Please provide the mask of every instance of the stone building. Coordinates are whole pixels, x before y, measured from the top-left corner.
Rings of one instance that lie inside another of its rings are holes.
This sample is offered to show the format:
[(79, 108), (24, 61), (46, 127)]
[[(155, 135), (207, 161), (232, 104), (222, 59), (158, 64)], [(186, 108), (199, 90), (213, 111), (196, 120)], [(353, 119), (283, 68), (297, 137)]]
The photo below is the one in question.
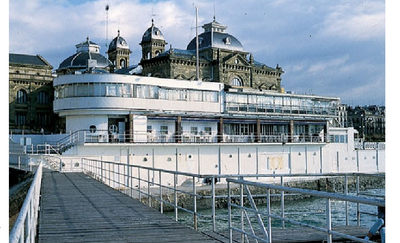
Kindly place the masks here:
[(120, 36), (120, 32), (118, 29), (118, 35), (112, 40), (110, 44), (107, 52), (109, 59), (112, 63), (113, 65), (113, 69), (124, 69), (129, 67), (129, 56), (132, 52), (129, 48), (129, 46), (126, 40)]
[(371, 141), (378, 142), (385, 141), (385, 131), (386, 133), (385, 124), (385, 107), (383, 106), (369, 105), (371, 106), (365, 106), (363, 107), (357, 106), (353, 108), (349, 106), (347, 109), (347, 127), (353, 127), (358, 131), (360, 139), (361, 137), (366, 141)]
[(52, 67), (41, 55), (9, 54), (9, 126), (10, 132), (17, 133), (27, 132), (26, 133), (54, 132), (57, 128), (56, 117), (53, 112), (53, 105), (54, 96)]
[[(248, 87), (260, 90), (272, 90), (281, 91), (281, 76), (284, 72), (281, 67), (272, 68), (262, 63), (255, 61), (253, 55), (245, 50), (238, 39), (226, 32), (227, 26), (218, 23), (215, 19), (211, 22), (203, 25), (204, 32), (198, 36), (199, 64), (199, 79), (203, 81), (220, 82), (229, 86), (240, 87)], [(140, 43), (142, 47), (142, 59), (140, 64), (143, 68), (143, 75), (164, 78), (196, 80), (196, 37), (191, 41), (185, 50), (173, 48), (170, 46), (169, 50), (165, 50), (166, 42), (164, 36), (158, 28), (152, 23), (151, 27), (146, 30)]]

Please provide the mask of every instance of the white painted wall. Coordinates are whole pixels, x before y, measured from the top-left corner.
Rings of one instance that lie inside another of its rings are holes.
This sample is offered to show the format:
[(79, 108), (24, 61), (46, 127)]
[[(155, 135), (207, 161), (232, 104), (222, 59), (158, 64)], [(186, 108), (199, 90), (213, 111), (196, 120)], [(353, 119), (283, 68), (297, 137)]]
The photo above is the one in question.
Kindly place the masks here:
[(117, 144), (109, 145), (95, 144), (79, 146), (79, 157), (92, 157), (105, 160), (126, 163), (129, 149), (129, 160), (131, 164), (184, 172), (203, 174), (279, 174), (351, 172), (361, 172), (372, 173), (385, 171), (385, 150), (367, 150), (347, 151), (347, 144), (329, 144), (325, 145), (315, 144), (278, 145), (262, 144), (214, 144), (145, 144), (123, 145)]
[(108, 129), (108, 115), (85, 115), (81, 116), (67, 116), (66, 119), (66, 129), (67, 133), (74, 132), (80, 130), (89, 130), (90, 125), (95, 125), (98, 131), (99, 130), (103, 130), (107, 131)]

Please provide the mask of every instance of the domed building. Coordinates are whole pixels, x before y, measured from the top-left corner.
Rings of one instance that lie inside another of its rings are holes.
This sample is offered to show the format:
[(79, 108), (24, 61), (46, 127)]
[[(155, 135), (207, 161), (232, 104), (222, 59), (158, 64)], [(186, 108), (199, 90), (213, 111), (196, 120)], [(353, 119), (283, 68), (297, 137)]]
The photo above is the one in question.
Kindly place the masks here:
[[(203, 25), (204, 32), (199, 35), (199, 79), (203, 81), (220, 82), (232, 87), (246, 87), (261, 90), (270, 90), (281, 91), (281, 75), (285, 72), (277, 65), (275, 69), (262, 63), (255, 61), (252, 54), (244, 50), (240, 41), (232, 35), (226, 32), (227, 26), (219, 23), (215, 19), (211, 22)], [(144, 33), (141, 44), (142, 48), (142, 59), (140, 64), (143, 68), (142, 74), (148, 76), (177, 79), (196, 80), (196, 37), (191, 41), (185, 50), (171, 48), (165, 52), (165, 45), (167, 44), (161, 31), (156, 27), (152, 20), (152, 26)]]
[(60, 63), (58, 70), (56, 70), (57, 74), (68, 74), (78, 72), (92, 72), (95, 70), (100, 71), (108, 71), (111, 64), (112, 64), (107, 58), (100, 54), (100, 46), (94, 42), (90, 41), (89, 36), (85, 41), (76, 45), (76, 53), (70, 56)]
[(149, 60), (156, 57), (165, 51), (165, 45), (167, 44), (162, 33), (154, 24), (154, 20), (152, 20), (152, 25), (145, 32), (142, 37), (142, 42), (141, 40), (140, 44), (142, 47), (142, 60)]
[(132, 53), (127, 42), (124, 38), (120, 36), (120, 32), (118, 29), (118, 35), (110, 42), (109, 47), (107, 53), (109, 57), (109, 60), (112, 62), (114, 69), (123, 69), (129, 67), (129, 55)]

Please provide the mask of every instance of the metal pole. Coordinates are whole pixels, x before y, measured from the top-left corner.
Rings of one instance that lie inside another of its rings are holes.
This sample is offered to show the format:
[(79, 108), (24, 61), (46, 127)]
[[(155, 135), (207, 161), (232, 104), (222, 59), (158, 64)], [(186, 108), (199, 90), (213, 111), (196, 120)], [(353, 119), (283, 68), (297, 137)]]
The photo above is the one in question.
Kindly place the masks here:
[(213, 230), (215, 233), (216, 229), (216, 209), (215, 211), (216, 204), (215, 199), (216, 201), (215, 192), (215, 178), (213, 175), (211, 184), (212, 194), (212, 220)]
[[(283, 190), (281, 190), (281, 218), (282, 216), (281, 224), (281, 228), (284, 229), (285, 227), (285, 222), (283, 218), (285, 217), (285, 213), (284, 200), (285, 194)], [(284, 186), (284, 180), (282, 175), (281, 178), (281, 186)]]
[(147, 173), (148, 171), (147, 176), (148, 176), (147, 180), (148, 184), (147, 182), (148, 186), (148, 191), (147, 195), (148, 199), (148, 206), (151, 207), (151, 201), (150, 192), (151, 194), (150, 187), (150, 169), (147, 169)]
[[(349, 224), (349, 214), (348, 205), (348, 201), (345, 201), (345, 206), (346, 222), (346, 226), (350, 225)], [(348, 195), (348, 177), (349, 176), (345, 175), (345, 195)]]
[[(360, 203), (357, 203), (357, 226), (361, 226), (361, 221), (360, 223), (361, 219), (360, 208)], [(359, 196), (359, 192), (360, 184), (359, 176), (357, 176), (356, 179), (356, 195)]]
[(193, 212), (194, 222), (194, 229), (197, 230), (197, 203), (196, 199), (197, 199), (196, 191), (196, 187), (195, 176), (192, 177), (193, 183), (193, 206), (194, 214)]
[(196, 5), (196, 79), (197, 81), (200, 80), (199, 75), (200, 77), (199, 72), (199, 46), (198, 29), (198, 8)]
[(174, 174), (174, 200), (175, 216), (175, 221), (178, 221), (178, 209), (177, 207), (178, 201), (176, 188), (177, 184), (177, 174)]
[(141, 180), (140, 173), (140, 169), (141, 168), (137, 167), (138, 171), (138, 182), (139, 196), (139, 200), (141, 203)]
[[(244, 204), (243, 200), (244, 202), (243, 188), (243, 184), (240, 184), (240, 206), (242, 207), (241, 210), (240, 223), (241, 221), (241, 229), (243, 233), (244, 231), (244, 215), (243, 208)], [(245, 235), (242, 233), (241, 234), (241, 243), (245, 243), (244, 242)]]
[(159, 186), (160, 202), (160, 211), (163, 215), (163, 208), (162, 193), (162, 178), (161, 180), (162, 173), (163, 172), (159, 171)]
[(231, 220), (232, 216), (231, 203), (231, 196), (230, 187), (230, 183), (229, 181), (227, 185), (228, 195), (228, 220), (229, 236), (229, 243), (232, 243), (233, 241), (233, 237), (232, 224)]
[(331, 203), (330, 198), (327, 198), (326, 201), (326, 213), (327, 235), (327, 243), (332, 243), (332, 236), (331, 232), (332, 228), (331, 221)]
[(270, 189), (267, 189), (267, 193), (266, 191), (267, 197), (267, 203), (266, 207), (268, 220), (267, 221), (267, 225), (268, 241), (270, 243), (272, 243), (272, 236), (271, 238), (272, 230), (272, 221), (271, 223), (272, 218), (270, 217), (271, 211), (271, 206), (270, 208), (271, 203), (270, 196)]

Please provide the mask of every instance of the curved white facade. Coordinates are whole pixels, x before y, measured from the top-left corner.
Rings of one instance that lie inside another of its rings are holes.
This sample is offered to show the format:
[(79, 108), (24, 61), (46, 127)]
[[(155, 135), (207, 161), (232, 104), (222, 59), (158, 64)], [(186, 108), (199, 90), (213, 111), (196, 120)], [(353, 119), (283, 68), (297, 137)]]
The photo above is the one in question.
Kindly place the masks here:
[(337, 116), (338, 98), (318, 96), (289, 94), (283, 93), (251, 90), (233, 89), (227, 89), (220, 83), (166, 79), (129, 75), (88, 73), (90, 74), (62, 75), (54, 79), (55, 96), (54, 105), (54, 111), (66, 119), (66, 131), (70, 133), (81, 130), (88, 131), (89, 140), (100, 142), (195, 142), (199, 141), (208, 142), (261, 142), (328, 141), (328, 126)]

